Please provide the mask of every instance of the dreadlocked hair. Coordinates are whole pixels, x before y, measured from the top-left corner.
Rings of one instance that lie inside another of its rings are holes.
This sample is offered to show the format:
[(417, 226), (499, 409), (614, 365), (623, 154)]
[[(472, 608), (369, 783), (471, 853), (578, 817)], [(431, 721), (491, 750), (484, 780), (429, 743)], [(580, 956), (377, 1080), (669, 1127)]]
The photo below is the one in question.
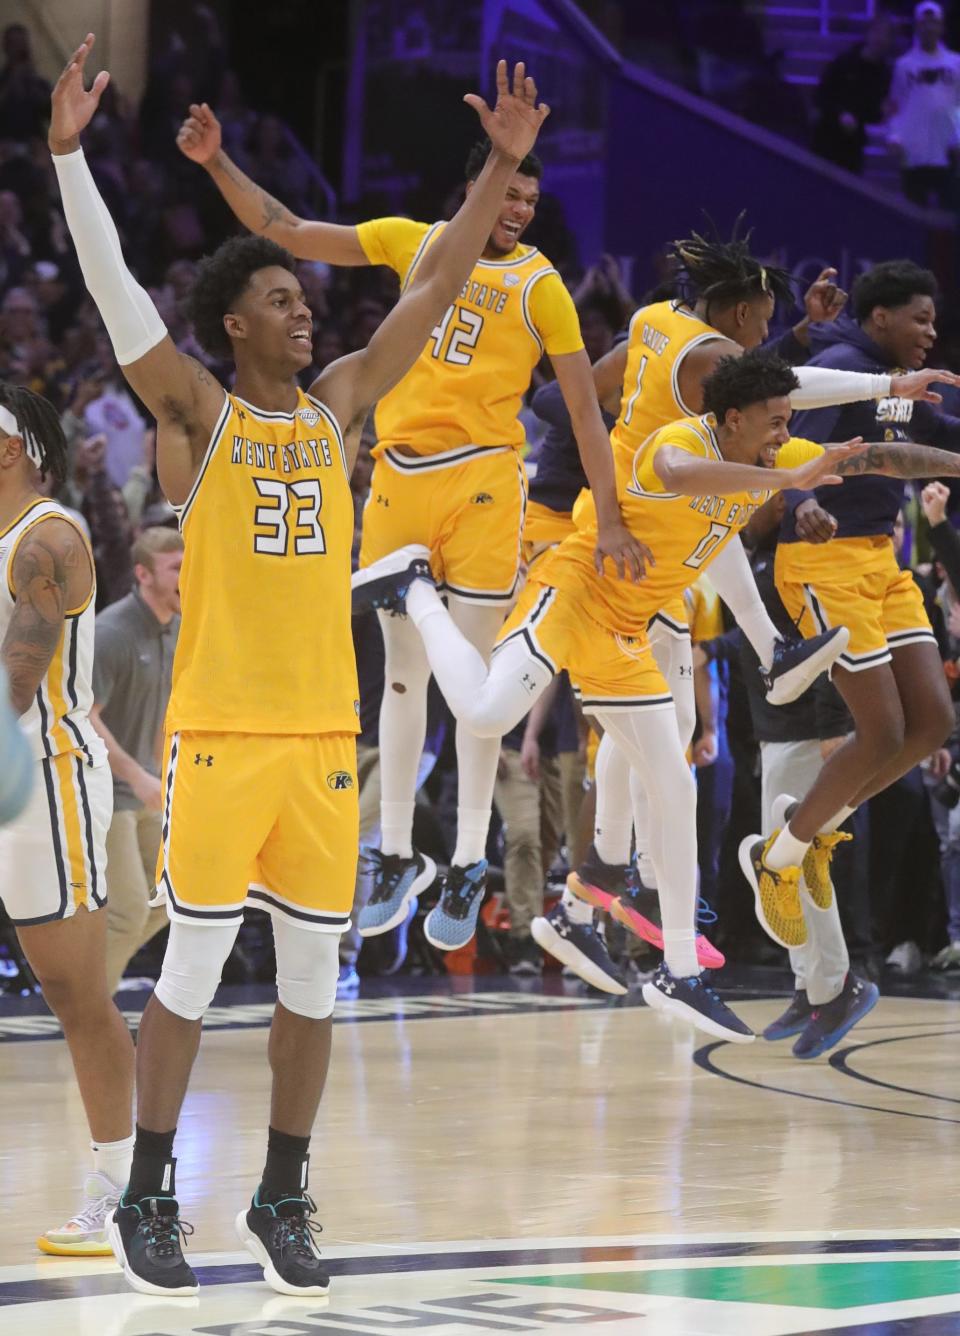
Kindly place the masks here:
[(45, 478), (49, 472), (58, 483), (66, 481), (68, 448), (58, 412), (48, 400), (34, 393), (25, 387), (0, 381), (0, 405), (8, 409), (16, 419), (21, 431), (30, 435), (41, 455), (40, 472), (41, 478)]
[(751, 253), (749, 244), (752, 230), (740, 235), (745, 216), (742, 212), (736, 220), (729, 240), (723, 242), (711, 221), (712, 236), (708, 237), (694, 231), (689, 238), (675, 241), (670, 248), (670, 255), (678, 265), (677, 283), (684, 298), (692, 304), (699, 299), (724, 309), (768, 292), (776, 300), (792, 305), (794, 300), (792, 275), (781, 267), (761, 264)]

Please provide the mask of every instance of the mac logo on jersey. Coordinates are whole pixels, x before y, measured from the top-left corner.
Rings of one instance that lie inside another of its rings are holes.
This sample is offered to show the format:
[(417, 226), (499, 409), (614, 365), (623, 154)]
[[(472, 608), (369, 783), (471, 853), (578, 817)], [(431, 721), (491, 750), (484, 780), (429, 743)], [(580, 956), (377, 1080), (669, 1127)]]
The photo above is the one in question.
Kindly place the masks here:
[(305, 407), (298, 410), (297, 416), (307, 425), (312, 427), (319, 421), (320, 415), (319, 411), (313, 408)]
[(333, 790), (346, 790), (352, 788), (354, 781), (352, 776), (349, 772), (343, 771), (333, 772), (327, 776), (327, 783), (329, 788)]
[(520, 282), (520, 276), (514, 273), (509, 273), (509, 272), (504, 275), (504, 285), (510, 287), (517, 286)]

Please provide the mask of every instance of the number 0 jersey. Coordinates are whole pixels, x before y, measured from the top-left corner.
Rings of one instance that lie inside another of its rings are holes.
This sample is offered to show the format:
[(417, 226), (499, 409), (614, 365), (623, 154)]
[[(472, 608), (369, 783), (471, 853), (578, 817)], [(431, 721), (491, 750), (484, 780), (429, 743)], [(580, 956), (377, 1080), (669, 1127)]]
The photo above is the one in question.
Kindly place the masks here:
[[(556, 587), (580, 595), (590, 616), (606, 628), (628, 635), (641, 635), (650, 618), (684, 593), (728, 542), (772, 494), (769, 490), (713, 495), (692, 496), (667, 493), (652, 464), (658, 451), (667, 445), (703, 459), (722, 461), (714, 418), (708, 415), (683, 419), (661, 429), (636, 452), (630, 469), (616, 468), (621, 512), (628, 529), (651, 549), (656, 561), (639, 584), (617, 577), (609, 563), (602, 578), (593, 568), (597, 536), (596, 512), (590, 492), (582, 493), (572, 514), (577, 530), (541, 561), (531, 578), (540, 584)], [(797, 439), (783, 446), (777, 459), (784, 467), (794, 467), (822, 452), (822, 447)]]
[[(416, 363), (396, 387), (381, 399), (376, 407), (377, 458), (391, 445), (406, 444), (419, 455), (438, 455), (466, 446), (523, 446), (525, 435), (517, 416), (534, 369), (543, 356), (569, 354), (584, 348), (575, 306), (557, 271), (537, 249), (521, 245), (503, 259), (478, 261), (459, 295), (438, 323)], [(444, 227), (443, 222), (430, 226), (402, 218), (382, 218), (358, 225), (357, 235), (370, 263), (388, 265), (398, 273), (404, 288), (411, 282), (423, 257)]]
[(358, 689), (350, 619), (350, 558), (354, 524), (354, 511), (340, 426), (323, 404), (300, 391), (293, 414), (266, 412), (228, 394), (191, 493), (178, 514), (186, 546), (180, 578), (182, 621), (173, 667), (173, 684), (166, 722), (166, 731), (189, 730), (278, 734), (354, 733), (358, 731)]
[(700, 320), (689, 308), (675, 301), (665, 301), (640, 308), (631, 319), (620, 411), (611, 436), (615, 459), (626, 469), (631, 468), (634, 454), (655, 431), (695, 411), (684, 402), (679, 387), (680, 368), (686, 355), (695, 347), (724, 338), (716, 329)]

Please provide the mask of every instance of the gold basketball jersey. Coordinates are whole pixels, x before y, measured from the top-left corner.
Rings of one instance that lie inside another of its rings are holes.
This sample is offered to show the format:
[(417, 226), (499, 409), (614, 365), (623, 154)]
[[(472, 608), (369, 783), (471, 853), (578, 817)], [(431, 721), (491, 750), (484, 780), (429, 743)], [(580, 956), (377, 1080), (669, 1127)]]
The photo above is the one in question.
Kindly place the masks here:
[(354, 525), (354, 512), (340, 427), (325, 405), (301, 392), (293, 413), (267, 412), (228, 394), (194, 485), (178, 516), (186, 545), (180, 579), (182, 617), (166, 724), (167, 731), (186, 730), (284, 734), (357, 733), (358, 690), (350, 620), (350, 559)]
[[(583, 348), (576, 308), (557, 271), (537, 249), (521, 245), (501, 260), (479, 260), (460, 293), (438, 323), (416, 363), (396, 387), (378, 402), (375, 418), (378, 442), (372, 453), (378, 458), (390, 445), (407, 444), (419, 455), (437, 455), (465, 446), (523, 446), (525, 435), (518, 414), (533, 372), (544, 354), (563, 355)], [(388, 217), (359, 225), (357, 234), (370, 262), (390, 265), (400, 275), (404, 290), (411, 283), (426, 252), (443, 230), (443, 222), (431, 226)]]
[(624, 376), (620, 411), (611, 436), (615, 456), (623, 467), (630, 468), (634, 453), (654, 432), (678, 419), (692, 415), (696, 409), (684, 403), (679, 386), (679, 371), (685, 356), (695, 347), (725, 337), (700, 319), (690, 309), (675, 301), (665, 301), (641, 308), (632, 317), (629, 328), (628, 354)]

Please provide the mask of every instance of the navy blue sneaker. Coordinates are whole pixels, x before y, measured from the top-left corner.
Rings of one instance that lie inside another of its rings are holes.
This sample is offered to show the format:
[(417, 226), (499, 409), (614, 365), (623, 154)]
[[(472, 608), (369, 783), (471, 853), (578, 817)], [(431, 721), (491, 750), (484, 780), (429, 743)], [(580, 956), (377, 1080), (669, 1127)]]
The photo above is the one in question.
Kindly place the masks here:
[(397, 615), (406, 615), (406, 596), (412, 583), (419, 578), (435, 585), (430, 569), (430, 550), (423, 545), (407, 545), (354, 573), (351, 580), (352, 596), (352, 611), (354, 615), (373, 609)]
[(240, 1212), (236, 1219), (236, 1230), (241, 1241), (263, 1268), (265, 1280), (277, 1293), (300, 1296), (322, 1296), (329, 1292), (330, 1278), (314, 1241), (314, 1235), (320, 1232), (320, 1226), (309, 1218), (318, 1209), (309, 1195), (287, 1198), (275, 1203), (260, 1203), (258, 1189), (248, 1210)]
[(440, 900), (424, 920), (424, 934), (428, 942), (438, 950), (451, 951), (466, 945), (474, 935), (478, 916), (483, 900), (486, 883), (487, 861), (483, 859), (466, 867), (451, 866), (443, 879)]
[(814, 1008), (806, 1026), (793, 1047), (793, 1055), (801, 1059), (811, 1059), (819, 1056), (834, 1046), (865, 1016), (873, 1009), (879, 998), (879, 991), (876, 985), (849, 972), (841, 993), (829, 1003)]
[(763, 1039), (770, 1041), (778, 1041), (801, 1033), (810, 1019), (814, 1010), (808, 1000), (806, 990), (798, 989), (794, 994), (787, 1008), (779, 1017), (769, 1024), (763, 1032)]
[(180, 1220), (178, 1203), (174, 1198), (160, 1196), (128, 1202), (122, 1197), (107, 1226), (107, 1238), (129, 1284), (140, 1293), (157, 1296), (195, 1296), (199, 1289), (197, 1278), (183, 1257), (181, 1240), (194, 1232), (192, 1226)]
[(836, 627), (809, 639), (779, 638), (775, 641), (773, 659), (769, 670), (760, 672), (770, 705), (783, 705), (794, 701), (807, 690), (821, 673), (829, 669), (849, 643), (849, 630), (845, 627)]
[(665, 965), (661, 964), (652, 980), (644, 984), (642, 990), (643, 999), (650, 1007), (682, 1019), (714, 1037), (736, 1043), (751, 1043), (756, 1035), (728, 1008), (715, 991), (704, 983), (701, 976), (675, 977)]
[(572, 921), (561, 901), (545, 916), (535, 917), (530, 929), (534, 940), (539, 946), (571, 969), (586, 983), (606, 993), (623, 996), (628, 990), (623, 975), (610, 958), (604, 939), (591, 922), (581, 923)]
[(361, 936), (367, 937), (385, 933), (407, 921), (411, 905), (415, 906), (418, 895), (432, 884), (436, 876), (436, 866), (433, 860), (414, 850), (412, 858), (383, 854), (379, 849), (369, 848), (361, 851), (361, 857), (373, 871), (373, 889), (368, 903), (362, 907), (357, 917), (358, 930)]

